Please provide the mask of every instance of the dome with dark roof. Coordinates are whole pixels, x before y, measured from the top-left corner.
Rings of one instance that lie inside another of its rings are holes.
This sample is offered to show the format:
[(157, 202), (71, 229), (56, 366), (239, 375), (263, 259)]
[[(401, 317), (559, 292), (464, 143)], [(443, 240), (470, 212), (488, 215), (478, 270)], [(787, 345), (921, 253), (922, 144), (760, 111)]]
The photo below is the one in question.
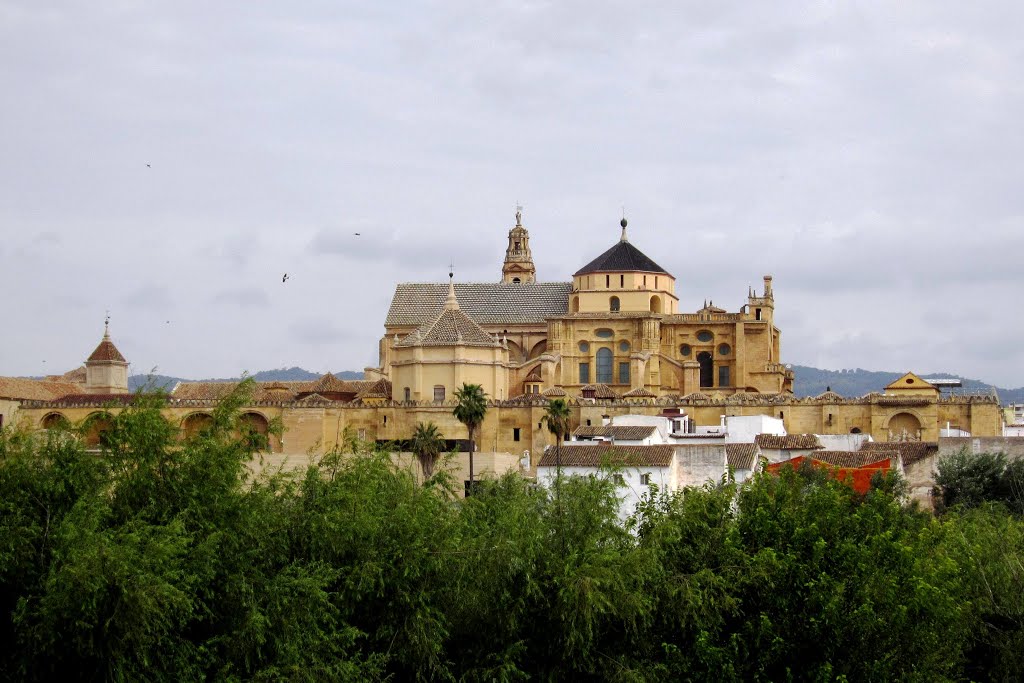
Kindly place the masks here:
[(629, 272), (633, 271), (670, 274), (642, 252), (627, 241), (624, 238), (574, 274), (576, 276), (600, 272)]

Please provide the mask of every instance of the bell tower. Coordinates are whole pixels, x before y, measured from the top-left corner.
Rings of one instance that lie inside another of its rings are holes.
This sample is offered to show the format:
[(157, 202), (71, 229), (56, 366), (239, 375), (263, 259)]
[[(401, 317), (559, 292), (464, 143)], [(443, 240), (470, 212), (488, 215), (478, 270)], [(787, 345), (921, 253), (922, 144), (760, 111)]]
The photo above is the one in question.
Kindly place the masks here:
[(532, 283), (536, 281), (535, 270), (529, 245), (529, 234), (522, 224), (522, 206), (517, 206), (515, 226), (508, 231), (508, 245), (502, 271), (502, 282), (507, 283)]

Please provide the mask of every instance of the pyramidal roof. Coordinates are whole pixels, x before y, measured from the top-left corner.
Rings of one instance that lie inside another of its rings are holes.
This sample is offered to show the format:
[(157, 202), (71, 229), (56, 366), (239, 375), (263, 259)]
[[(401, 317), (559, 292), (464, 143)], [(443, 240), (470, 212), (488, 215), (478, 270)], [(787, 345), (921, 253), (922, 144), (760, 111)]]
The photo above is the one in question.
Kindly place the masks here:
[(609, 272), (635, 271), (670, 274), (629, 242), (626, 233), (626, 222), (624, 218), (621, 223), (622, 227), (622, 233), (620, 241), (575, 273), (574, 276), (598, 272)]
[(421, 325), (413, 332), (397, 343), (396, 347), (423, 346), (481, 346), (492, 347), (499, 346), (500, 342), (493, 338), (478, 324), (461, 310), (455, 294), (454, 285), (450, 281), (448, 296), (442, 311)]
[(88, 358), (86, 362), (108, 362), (112, 361), (126, 363), (126, 360), (113, 343), (110, 338), (108, 326), (106, 324), (103, 337), (100, 343)]

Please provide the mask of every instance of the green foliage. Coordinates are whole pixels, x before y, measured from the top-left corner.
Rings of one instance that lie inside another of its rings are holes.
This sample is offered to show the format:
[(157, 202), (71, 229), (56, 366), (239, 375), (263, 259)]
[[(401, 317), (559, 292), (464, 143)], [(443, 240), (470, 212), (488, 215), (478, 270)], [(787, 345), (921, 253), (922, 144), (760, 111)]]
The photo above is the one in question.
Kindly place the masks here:
[(245, 680), (884, 680), (1017, 679), (1024, 668), (1024, 526), (1001, 507), (960, 508), (937, 519), (903, 506), (898, 481), (879, 481), (866, 496), (812, 468), (758, 476), (741, 486), (728, 484), (665, 494), (652, 487), (627, 525), (620, 524), (614, 477), (564, 478), (557, 496), (513, 474), (482, 482), (470, 499), (457, 499), (443, 486), (419, 486), (411, 473), (354, 438), (303, 471), (252, 476), (249, 466), (267, 442), (240, 416), (251, 384), (244, 381), (201, 432), (185, 439), (161, 416), (162, 396), (140, 395), (132, 406), (112, 416), (99, 452), (85, 450), (74, 431), (0, 432), (0, 679)]
[(444, 448), (444, 441), (438, 428), (433, 422), (427, 423), (418, 423), (415, 428), (411, 440), (410, 447), (420, 463), (425, 481), (430, 480), (433, 474), (434, 467), (438, 456)]
[[(486, 394), (480, 385), (464, 383), (455, 393), (457, 404), (453, 411), (453, 416), (467, 427), (469, 441), (474, 441), (475, 431), (482, 423), (487, 411)], [(470, 447), (475, 450), (475, 446)]]
[(972, 454), (965, 448), (954, 454), (940, 459), (937, 465), (936, 486), (939, 497), (940, 509), (948, 509), (958, 505), (967, 508), (977, 507), (987, 502), (1003, 503), (1011, 512), (1019, 515), (1024, 514), (1024, 461), (1019, 460), (1009, 461), (1004, 453), (986, 453)]

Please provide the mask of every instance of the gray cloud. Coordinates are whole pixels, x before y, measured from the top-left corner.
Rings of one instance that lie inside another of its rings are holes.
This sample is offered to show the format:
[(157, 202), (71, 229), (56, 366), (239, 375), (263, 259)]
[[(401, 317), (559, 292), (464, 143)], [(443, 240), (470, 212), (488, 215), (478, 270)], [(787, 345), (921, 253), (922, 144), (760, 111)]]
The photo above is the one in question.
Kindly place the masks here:
[[(1004, 384), (1024, 384), (1021, 354), (1003, 340), (1020, 338), (1024, 324), (1002, 310), (1022, 285), (1015, 257), (1023, 245), (1024, 202), (1017, 186), (1024, 172), (1024, 83), (1016, 33), (1024, 7), (1004, 0), (984, 7), (955, 2), (833, 3), (647, 2), (472, 3), (466, 0), (406, 7), (401, 13), (374, 6), (206, 4), (80, 6), (70, 3), (9, 2), (0, 7), (0, 84), (9, 105), (0, 110), (0, 198), (0, 269), (8, 282), (27, 283), (4, 311), (9, 325), (23, 332), (0, 339), (0, 374), (34, 374), (39, 361), (75, 363), (92, 349), (106, 307), (133, 363), (187, 376), (223, 376), (245, 366), (361, 367), (372, 362), (395, 281), (442, 280), (452, 259), (462, 280), (497, 280), (515, 202), (522, 202), (540, 278), (561, 281), (617, 240), (620, 207), (627, 206), (632, 241), (677, 277), (681, 304), (692, 310), (706, 298), (735, 311), (764, 273), (774, 273), (785, 361), (840, 367), (945, 370)], [(170, 327), (157, 308), (175, 307)]]

